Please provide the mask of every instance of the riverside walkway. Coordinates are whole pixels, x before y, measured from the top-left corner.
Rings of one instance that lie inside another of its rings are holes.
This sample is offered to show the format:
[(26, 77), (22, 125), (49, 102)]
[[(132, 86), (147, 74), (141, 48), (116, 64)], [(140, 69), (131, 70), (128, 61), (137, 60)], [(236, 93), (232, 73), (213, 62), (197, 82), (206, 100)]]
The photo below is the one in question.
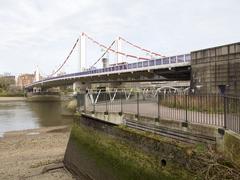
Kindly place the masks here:
[(186, 95), (169, 95), (165, 96), (159, 96), (148, 98), (133, 96), (132, 98), (126, 99), (115, 99), (107, 98), (107, 101), (102, 98), (97, 102), (91, 102), (90, 98), (86, 98), (88, 99), (85, 107), (80, 107), (85, 111), (94, 113), (97, 112), (101, 112), (106, 114), (110, 113), (129, 114), (133, 114), (137, 117), (142, 116), (153, 118), (157, 121), (160, 119), (178, 121), (189, 123), (195, 123), (208, 125), (226, 128), (233, 130), (235, 132), (240, 133), (240, 107), (237, 105), (240, 103), (240, 99), (237, 98), (225, 97), (217, 95), (196, 95), (192, 96)]

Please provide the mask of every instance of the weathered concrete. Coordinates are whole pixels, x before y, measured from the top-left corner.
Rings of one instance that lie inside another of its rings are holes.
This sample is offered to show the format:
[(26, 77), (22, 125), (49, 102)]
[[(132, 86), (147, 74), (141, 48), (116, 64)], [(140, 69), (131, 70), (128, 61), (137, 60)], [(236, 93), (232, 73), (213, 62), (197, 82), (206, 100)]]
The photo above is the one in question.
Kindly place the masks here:
[[(222, 149), (222, 145), (223, 135), (218, 132), (218, 127), (214, 126), (198, 124), (191, 123), (187, 123), (187, 127), (185, 126), (184, 125), (182, 121), (172, 120), (159, 119), (144, 116), (140, 116), (137, 118), (135, 114), (127, 113), (120, 114), (118, 113), (108, 113), (107, 115), (103, 112), (98, 112), (94, 114), (88, 114), (92, 117), (108, 122), (118, 125), (122, 124), (126, 125), (126, 121), (133, 121), (144, 124), (147, 126), (149, 126), (167, 131), (172, 134), (172, 133), (176, 134), (175, 138), (179, 140), (183, 140), (182, 138), (183, 134), (188, 137), (184, 139), (189, 142), (194, 143), (208, 142), (207, 139), (211, 141), (215, 141), (216, 143), (216, 148), (220, 150)], [(195, 139), (192, 142), (191, 139)], [(205, 139), (204, 141), (202, 140)]]
[(155, 136), (148, 135), (148, 133), (132, 130), (127, 128), (86, 116), (82, 116), (76, 120), (73, 128), (64, 159), (65, 166), (75, 174), (84, 179), (105, 179), (103, 180), (125, 179), (191, 179), (192, 174), (187, 170), (191, 163), (190, 159), (195, 157), (193, 150), (195, 146), (183, 143), (178, 144), (177, 142)]
[(101, 112), (96, 112), (93, 114), (91, 114), (91, 116), (97, 118), (97, 119), (101, 119), (107, 122), (108, 122), (118, 125), (123, 124), (123, 116), (121, 115), (118, 114), (120, 113), (109, 113), (106, 115), (105, 113)]
[(225, 131), (224, 139), (223, 142), (224, 152), (226, 156), (227, 157), (232, 161), (236, 163), (236, 165), (240, 167), (240, 158), (239, 154), (240, 150), (240, 135), (235, 133), (231, 131)]
[[(100, 120), (104, 122), (108, 122), (117, 125), (126, 124), (126, 120), (131, 120), (155, 126), (161, 128), (166, 128), (171, 133), (176, 133), (181, 137), (184, 131), (190, 137), (188, 142), (195, 143), (201, 143), (201, 142), (210, 144), (214, 138), (216, 142), (215, 147), (217, 151), (221, 153), (225, 153), (227, 158), (240, 166), (240, 158), (231, 158), (237, 155), (238, 145), (240, 148), (240, 135), (231, 131), (222, 129), (216, 126), (206, 125), (194, 123), (189, 123), (185, 126), (182, 121), (170, 120), (165, 120), (163, 119), (157, 120), (153, 118), (142, 116), (136, 117), (134, 114), (126, 113), (121, 114), (117, 113), (110, 113), (106, 116), (103, 112), (99, 112), (94, 114), (88, 114), (91, 116)], [(181, 138), (178, 138), (177, 139), (181, 141)], [(195, 140), (191, 142), (192, 138)], [(212, 140), (208, 142), (207, 139)], [(164, 133), (163, 136), (167, 136)], [(203, 141), (204, 137), (206, 140)]]
[[(231, 163), (239, 164), (239, 160), (238, 155), (240, 139), (237, 135), (227, 131), (221, 130), (215, 127), (208, 126), (204, 126), (197, 124), (184, 124), (180, 122), (164, 120), (156, 121), (154, 118), (150, 119), (146, 117), (139, 117), (138, 120), (131, 114), (118, 115), (114, 113), (110, 116), (113, 120), (109, 121), (107, 115), (103, 113), (98, 113), (93, 116), (92, 114), (82, 114), (76, 118), (69, 141), (65, 155), (64, 162), (65, 166), (73, 173), (82, 179), (105, 179), (103, 180), (125, 179), (193, 179), (197, 177), (201, 179), (201, 175), (199, 176), (198, 172), (206, 168), (206, 163), (203, 159), (215, 158), (217, 151), (213, 157), (209, 156), (206, 147), (201, 144), (184, 143), (175, 139), (165, 137), (158, 134), (154, 131), (142, 131), (123, 125), (118, 125), (119, 121), (126, 123), (127, 118), (131, 118), (132, 121), (137, 122), (141, 125), (147, 122), (149, 127), (156, 126), (160, 126), (165, 129), (173, 126), (172, 132), (176, 133), (182, 131), (178, 135), (194, 136), (194, 138), (203, 135), (216, 138), (218, 144), (218, 150), (225, 155), (227, 161), (223, 160), (232, 167)], [(114, 117), (120, 118), (114, 122)]]
[(71, 111), (75, 112), (77, 107), (77, 101), (78, 100), (74, 99), (70, 101), (69, 101), (67, 105), (66, 106), (67, 109)]
[(204, 93), (218, 93), (219, 91), (218, 85), (227, 85), (226, 92), (228, 94), (240, 95), (240, 42), (237, 43), (216, 47), (191, 52), (191, 85), (197, 92)]

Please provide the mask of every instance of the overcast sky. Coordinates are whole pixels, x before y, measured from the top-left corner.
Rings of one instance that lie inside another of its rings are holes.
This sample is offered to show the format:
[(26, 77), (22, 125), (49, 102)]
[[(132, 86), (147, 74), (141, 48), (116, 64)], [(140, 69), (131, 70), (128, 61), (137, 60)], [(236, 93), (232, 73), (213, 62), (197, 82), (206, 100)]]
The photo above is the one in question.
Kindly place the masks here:
[[(189, 51), (240, 41), (240, 0), (124, 0), (36, 0), (0, 0), (0, 73), (9, 72), (16, 75), (23, 73), (32, 73), (38, 64), (42, 73), (46, 75), (49, 74), (61, 64), (81, 32), (85, 32), (101, 42), (108, 45), (118, 36), (122, 36), (130, 41), (144, 47), (163, 54), (167, 56), (191, 52)], [(102, 53), (98, 48), (90, 43), (88, 43), (87, 50), (87, 65), (91, 65)], [(77, 71), (78, 59), (78, 51), (76, 51), (64, 69), (67, 72)], [(122, 49), (128, 49), (127, 46)]]

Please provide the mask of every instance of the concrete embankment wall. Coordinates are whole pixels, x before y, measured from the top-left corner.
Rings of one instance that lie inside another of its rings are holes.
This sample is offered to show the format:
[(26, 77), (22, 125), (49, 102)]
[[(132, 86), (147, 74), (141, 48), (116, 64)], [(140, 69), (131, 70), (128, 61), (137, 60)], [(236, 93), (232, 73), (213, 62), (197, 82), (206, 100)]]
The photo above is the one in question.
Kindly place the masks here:
[(64, 159), (65, 166), (72, 172), (82, 179), (105, 179), (103, 180), (125, 179), (192, 179), (192, 174), (187, 170), (196, 168), (192, 163), (196, 156), (194, 149), (197, 145), (180, 144), (172, 140), (158, 136), (156, 136), (148, 132), (143, 132), (134, 130), (121, 126), (117, 126), (109, 122), (102, 121), (88, 116), (82, 115), (76, 119), (70, 137)]
[(240, 154), (239, 156), (240, 150), (240, 135), (235, 133), (231, 131), (226, 131), (224, 135), (223, 146), (224, 153), (226, 157), (227, 158), (231, 161), (235, 163), (239, 168), (240, 166)]

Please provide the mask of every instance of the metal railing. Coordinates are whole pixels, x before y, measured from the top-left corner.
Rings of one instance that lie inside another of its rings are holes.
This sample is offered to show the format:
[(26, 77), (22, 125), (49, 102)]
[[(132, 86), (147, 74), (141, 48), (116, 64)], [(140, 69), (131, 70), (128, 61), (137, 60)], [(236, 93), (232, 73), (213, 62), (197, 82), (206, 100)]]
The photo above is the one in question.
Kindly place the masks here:
[(172, 64), (176, 64), (180, 63), (189, 62), (191, 61), (191, 55), (189, 54), (184, 54), (182, 55), (174, 56), (157, 59), (141, 61), (133, 63), (127, 63), (119, 65), (109, 67), (105, 68), (101, 68), (89, 70), (81, 72), (73, 73), (59, 76), (55, 77), (50, 77), (33, 83), (33, 85), (47, 81), (55, 80), (60, 79), (78, 76), (84, 76), (97, 74), (113, 72), (126, 71), (131, 70), (135, 70), (145, 68), (153, 68), (157, 66)]
[(158, 91), (157, 96), (153, 93), (125, 92), (116, 92), (118, 91), (106, 92), (102, 91), (84, 94), (85, 98), (85, 104), (79, 108), (82, 110), (94, 113), (97, 112), (102, 112), (106, 114), (111, 113), (121, 113), (119, 114), (128, 113), (134, 114), (138, 117), (143, 116), (154, 118), (158, 121), (160, 119), (181, 121), (182, 122), (203, 124), (216, 126), (231, 130), (235, 132), (240, 133), (240, 98), (236, 97), (221, 96), (216, 94), (204, 94), (198, 95), (184, 94), (168, 93), (170, 94), (159, 93)]

